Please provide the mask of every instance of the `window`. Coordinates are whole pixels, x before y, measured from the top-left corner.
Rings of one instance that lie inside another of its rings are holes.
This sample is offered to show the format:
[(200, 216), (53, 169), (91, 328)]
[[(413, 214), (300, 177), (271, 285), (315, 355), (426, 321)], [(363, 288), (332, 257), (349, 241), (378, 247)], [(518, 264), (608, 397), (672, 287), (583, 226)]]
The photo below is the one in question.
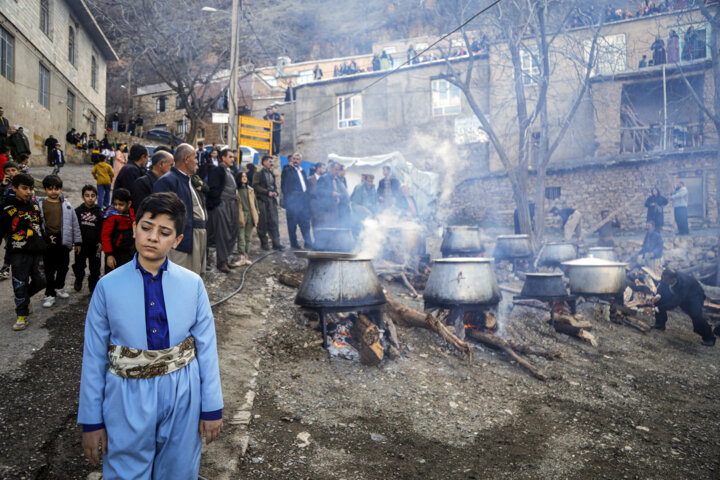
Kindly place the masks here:
[(97, 74), (97, 61), (95, 56), (93, 55), (91, 58), (91, 85), (94, 90), (97, 90), (97, 79), (98, 75)]
[(520, 50), (521, 69), (524, 85), (536, 85), (538, 82), (539, 72), (538, 55), (538, 51), (537, 47), (531, 47), (530, 51), (523, 49)]
[(552, 186), (550, 187), (546, 187), (545, 190), (545, 198), (549, 200), (555, 200), (561, 197), (561, 187), (559, 186)]
[(186, 119), (182, 119), (184, 120), (178, 121), (176, 123), (176, 134), (179, 136), (184, 136), (187, 132), (187, 123)]
[(166, 98), (165, 96), (161, 96), (156, 98), (156, 113), (161, 113), (166, 111)]
[(49, 93), (50, 73), (49, 69), (41, 63), (39, 65), (39, 78), (38, 91), (39, 95), (38, 100), (41, 105), (49, 109)]
[(0, 74), (9, 80), (14, 81), (13, 67), (14, 47), (14, 37), (7, 32), (4, 28), (0, 27)]
[(50, 35), (50, 21), (49, 0), (40, 0), (40, 28), (43, 33), (49, 37)]
[[(605, 37), (598, 37), (596, 47), (596, 62), (593, 68), (593, 75), (610, 75), (622, 72), (627, 69), (627, 56), (626, 39), (624, 34), (618, 34)], [(587, 40), (584, 42), (585, 50), (585, 61), (589, 61), (590, 50), (592, 45), (592, 40)]]
[(184, 108), (183, 105), (182, 97), (178, 95), (179, 96), (176, 96), (175, 108), (178, 109), (182, 109)]
[(67, 93), (66, 108), (67, 106), (67, 122), (68, 130), (74, 127), (75, 119), (74, 120), (75, 114), (75, 96), (72, 91), (68, 90)]
[(445, 80), (431, 80), (432, 112), (432, 116), (442, 116), (459, 114), (461, 111), (461, 96), (460, 89), (456, 86)]
[(358, 127), (362, 126), (362, 98), (360, 95), (346, 94), (348, 95), (338, 96), (338, 128), (343, 128)]
[(75, 35), (75, 29), (71, 26), (69, 27), (68, 48), (68, 59), (71, 64), (75, 65), (76, 42)]
[[(693, 25), (687, 25), (680, 27), (674, 27), (671, 31), (675, 31), (678, 36), (674, 41), (670, 33), (667, 41), (668, 63), (673, 63), (678, 61), (682, 62), (705, 58), (710, 56), (710, 37), (709, 39), (710, 30), (707, 24), (697, 24)], [(670, 53), (673, 48), (675, 49), (674, 53)]]
[(313, 70), (306, 70), (300, 72), (296, 79), (296, 83), (297, 85), (301, 85), (312, 82), (314, 78), (314, 75)]

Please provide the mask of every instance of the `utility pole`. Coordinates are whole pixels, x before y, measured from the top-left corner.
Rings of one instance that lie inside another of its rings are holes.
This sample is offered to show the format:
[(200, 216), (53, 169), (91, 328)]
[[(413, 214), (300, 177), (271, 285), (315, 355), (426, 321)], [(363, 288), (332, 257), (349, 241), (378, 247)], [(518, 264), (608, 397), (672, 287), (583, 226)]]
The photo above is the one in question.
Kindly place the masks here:
[(238, 61), (239, 55), (238, 49), (239, 45), (239, 27), (242, 14), (242, 7), (241, 0), (233, 0), (232, 7), (231, 46), (230, 54), (231, 58), (230, 67), (230, 77), (228, 109), (228, 142), (231, 148), (235, 149), (239, 147), (239, 143), (237, 98), (239, 69)]

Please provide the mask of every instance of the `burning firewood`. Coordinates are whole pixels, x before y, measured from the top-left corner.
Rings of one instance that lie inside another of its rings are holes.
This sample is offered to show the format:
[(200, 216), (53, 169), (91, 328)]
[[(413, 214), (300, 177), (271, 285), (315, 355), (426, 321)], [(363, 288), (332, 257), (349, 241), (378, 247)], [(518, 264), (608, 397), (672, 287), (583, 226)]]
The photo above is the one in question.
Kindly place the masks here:
[[(407, 327), (416, 327), (429, 329), (437, 332), (447, 341), (471, 360), (472, 356), (472, 347), (466, 342), (461, 340), (446, 327), (441, 320), (430, 314), (425, 315), (398, 302), (388, 298), (388, 313), (399, 325)], [(547, 379), (544, 373), (537, 367), (525, 359), (519, 356), (515, 349), (513, 344), (500, 337), (475, 329), (467, 329), (465, 334), (489, 346), (503, 351), (511, 358), (537, 378), (541, 380)], [(443, 312), (445, 317), (447, 317), (447, 312)]]
[(463, 357), (467, 356), (470, 362), (472, 358), (472, 347), (466, 342), (460, 339), (447, 327), (439, 320), (430, 314), (424, 314), (408, 307), (388, 297), (387, 298), (387, 314), (399, 325), (405, 327), (414, 327), (430, 329), (441, 335), (447, 342), (460, 351)]
[(361, 314), (354, 323), (351, 331), (351, 335), (348, 341), (360, 354), (360, 360), (363, 365), (375, 366), (380, 364), (384, 356), (384, 350), (380, 340), (380, 333), (377, 326), (370, 320), (366, 316)]

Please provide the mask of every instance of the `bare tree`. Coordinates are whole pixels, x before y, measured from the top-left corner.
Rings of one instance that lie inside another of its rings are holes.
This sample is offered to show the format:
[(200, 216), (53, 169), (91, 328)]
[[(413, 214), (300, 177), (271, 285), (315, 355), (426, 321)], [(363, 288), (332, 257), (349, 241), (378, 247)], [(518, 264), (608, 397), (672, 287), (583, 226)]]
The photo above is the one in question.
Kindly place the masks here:
[[(587, 2), (575, 1), (558, 2), (525, 0), (505, 0), (492, 8), (485, 17), (461, 30), (462, 40), (471, 54), (466, 63), (453, 63), (448, 60), (445, 79), (460, 89), (488, 136), (491, 144), (510, 180), (522, 230), (538, 241), (542, 241), (544, 230), (545, 177), (548, 164), (565, 136), (588, 90), (591, 74), (596, 63), (600, 24), (593, 22), (580, 35), (567, 35), (571, 17), (584, 15), (580, 9)], [(505, 65), (490, 65), (497, 70), (508, 67), (511, 73), (498, 80), (511, 82), (513, 93), (511, 103), (515, 113), (514, 125), (504, 125), (490, 120), (490, 112), (479, 96), (485, 86), (478, 86), (473, 76), (478, 61), (473, 54), (469, 30), (474, 28), (495, 39), (490, 42), (491, 59), (506, 58)], [(568, 81), (554, 69), (564, 69), (566, 75), (574, 72), (576, 88), (570, 100), (564, 98), (560, 121), (551, 125), (548, 109), (548, 91), (552, 82)], [(443, 9), (459, 24), (464, 24), (471, 15), (480, 10), (481, 5), (471, 0), (454, 0), (443, 4)], [(529, 212), (530, 168), (534, 167), (536, 215), (534, 232)], [(537, 163), (531, 166), (531, 159), (536, 155)], [(532, 96), (528, 91), (528, 85), (533, 85)]]
[(218, 73), (229, 67), (230, 39), (230, 19), (207, 14), (201, 11), (203, 6), (227, 7), (226, 2), (219, 0), (94, 0), (96, 13), (117, 46), (122, 57), (131, 58), (147, 67), (177, 95), (190, 125), (185, 137), (187, 142), (194, 142), (203, 120), (225, 90), (217, 87)]

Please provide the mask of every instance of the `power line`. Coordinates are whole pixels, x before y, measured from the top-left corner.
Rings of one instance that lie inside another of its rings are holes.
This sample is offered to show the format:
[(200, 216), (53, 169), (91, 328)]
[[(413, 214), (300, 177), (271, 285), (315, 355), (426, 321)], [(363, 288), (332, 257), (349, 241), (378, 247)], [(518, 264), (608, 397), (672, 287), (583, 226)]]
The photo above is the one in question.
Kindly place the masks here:
[[(451, 31), (447, 33), (413, 57), (408, 59), (397, 67), (390, 70), (373, 82), (343, 99), (345, 100), (361, 94), (361, 93), (377, 84), (403, 67), (410, 64), (416, 59), (421, 56), (447, 38), (451, 35), (459, 31), (475, 19), (496, 5), (500, 3), (501, 0), (495, 0), (494, 2), (479, 11), (473, 15), (466, 21)], [(308, 118), (297, 122), (299, 124), (312, 120), (334, 109), (339, 106), (340, 102), (337, 102), (329, 107)]]

